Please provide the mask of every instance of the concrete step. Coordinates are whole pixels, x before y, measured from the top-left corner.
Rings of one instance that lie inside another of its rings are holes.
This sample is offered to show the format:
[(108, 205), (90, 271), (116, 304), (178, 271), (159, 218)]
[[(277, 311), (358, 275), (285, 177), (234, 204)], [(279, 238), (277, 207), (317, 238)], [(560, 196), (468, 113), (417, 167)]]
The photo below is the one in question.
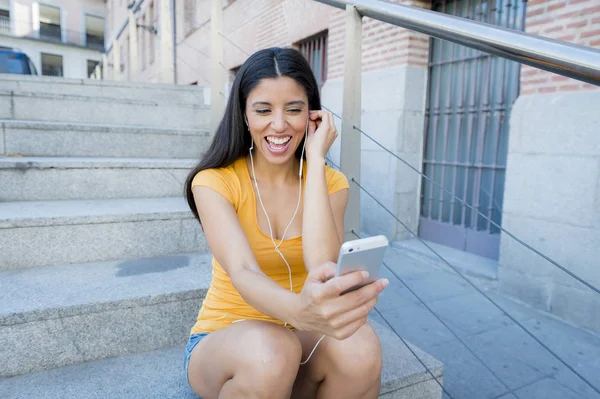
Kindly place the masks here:
[(166, 128), (202, 129), (206, 128), (209, 122), (210, 114), (209, 107), (195, 103), (159, 100), (114, 98), (88, 94), (84, 95), (28, 92), (24, 91), (10, 91), (0, 89), (0, 119), (25, 120), (123, 125), (136, 125)]
[[(183, 355), (185, 344), (182, 339), (180, 344), (148, 352), (116, 357), (63, 367), (58, 369), (28, 374), (0, 380), (0, 393), (3, 399), (35, 398), (40, 399), (65, 399), (69, 398), (88, 399), (103, 399), (107, 398), (134, 399), (144, 398), (149, 399), (193, 399), (197, 397), (188, 385), (183, 368)], [(441, 389), (406, 348), (399, 339), (394, 336), (389, 339), (382, 339), (384, 365), (380, 395), (380, 399), (442, 399)], [(440, 382), (443, 383), (443, 365), (414, 346), (411, 346)], [(383, 327), (375, 325), (377, 331), (382, 331)]]
[(148, 258), (89, 263), (0, 272), (0, 303), (0, 329), (2, 340), (0, 351), (0, 377), (6, 377), (119, 355), (142, 352), (179, 344), (185, 340), (194, 322), (211, 279), (211, 255), (194, 253)]
[(202, 86), (178, 85), (155, 83), (144, 83), (117, 81), (84, 79), (75, 79), (58, 77), (0, 74), (0, 87), (7, 90), (40, 93), (48, 93), (104, 97), (126, 99), (138, 99), (162, 101), (170, 101), (200, 105), (206, 105), (205, 95), (209, 95)]
[(182, 197), (126, 199), (54, 201), (0, 202), (0, 241), (2, 248), (0, 259), (0, 270), (121, 259), (127, 259), (181, 253), (206, 251), (206, 243), (201, 229)]
[(28, 201), (125, 198), (137, 198), (182, 196), (186, 177), (198, 160), (194, 159), (111, 158), (64, 158), (42, 157), (0, 157), (0, 166), (0, 201)]
[[(0, 314), (0, 330), (5, 344), (0, 347), (0, 354), (4, 360), (0, 366), (0, 376), (13, 378), (0, 378), (0, 396), (6, 399), (32, 397), (40, 399), (61, 398), (195, 398), (187, 384), (183, 369), (183, 352), (188, 334), (210, 281), (210, 255), (191, 254), (159, 258), (42, 268), (34, 270), (0, 272), (0, 283), (9, 289), (0, 292), (3, 308)], [(407, 398), (441, 399), (441, 389), (419, 362), (393, 332), (371, 319), (382, 345), (384, 363), (380, 398), (393, 399)], [(443, 364), (412, 345), (412, 349), (443, 384)]]
[(141, 126), (51, 122), (14, 120), (0, 120), (0, 156), (14, 154), (26, 156), (73, 157), (123, 157), (146, 158), (200, 158), (209, 144), (210, 135), (208, 130), (200, 129), (181, 129)]

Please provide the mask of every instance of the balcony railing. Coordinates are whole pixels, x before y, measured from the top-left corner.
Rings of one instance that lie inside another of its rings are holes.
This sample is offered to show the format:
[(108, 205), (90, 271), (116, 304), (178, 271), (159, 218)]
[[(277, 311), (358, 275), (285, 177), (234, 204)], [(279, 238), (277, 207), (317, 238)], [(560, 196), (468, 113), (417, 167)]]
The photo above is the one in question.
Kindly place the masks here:
[(33, 39), (52, 43), (72, 45), (102, 52), (104, 49), (104, 37), (70, 29), (63, 29), (60, 25), (40, 23), (38, 30), (31, 21), (16, 21), (6, 17), (0, 17), (0, 34)]

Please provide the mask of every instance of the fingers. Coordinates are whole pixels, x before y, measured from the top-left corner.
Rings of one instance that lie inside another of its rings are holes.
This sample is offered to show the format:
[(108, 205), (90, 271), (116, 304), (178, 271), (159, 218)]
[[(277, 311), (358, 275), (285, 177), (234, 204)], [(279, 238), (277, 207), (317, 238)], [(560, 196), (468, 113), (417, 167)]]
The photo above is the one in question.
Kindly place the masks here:
[(340, 312), (346, 312), (368, 303), (374, 299), (377, 299), (378, 296), (389, 283), (388, 279), (381, 279), (366, 285), (354, 291), (350, 292), (338, 297), (335, 301), (335, 306)]
[(341, 276), (339, 276), (330, 280), (326, 283), (324, 288), (330, 297), (337, 297), (346, 291), (358, 285), (364, 284), (367, 280), (368, 276), (368, 272), (356, 271), (355, 272), (347, 273)]
[(367, 317), (364, 317), (353, 322), (347, 325), (343, 328), (334, 332), (332, 336), (336, 339), (341, 340), (347, 339), (355, 333), (361, 327), (367, 322)]
[(308, 134), (310, 135), (314, 134), (318, 126), (317, 125), (315, 121), (311, 120), (309, 121), (309, 125)]
[(307, 279), (316, 282), (320, 282), (324, 283), (333, 278), (335, 274), (336, 268), (336, 264), (332, 262), (327, 262), (315, 268), (308, 273)]
[(335, 330), (340, 330), (353, 323), (359, 320), (366, 318), (370, 312), (375, 306), (377, 302), (377, 297), (376, 297), (363, 304), (355, 307), (348, 311), (340, 314), (332, 319), (331, 319), (330, 324)]

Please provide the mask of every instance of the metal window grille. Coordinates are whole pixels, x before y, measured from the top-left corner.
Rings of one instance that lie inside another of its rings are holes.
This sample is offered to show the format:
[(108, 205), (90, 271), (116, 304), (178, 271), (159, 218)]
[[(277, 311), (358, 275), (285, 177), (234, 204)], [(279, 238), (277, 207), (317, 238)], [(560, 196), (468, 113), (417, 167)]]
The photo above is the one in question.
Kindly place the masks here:
[[(520, 64), (492, 55), (447, 41), (432, 38), (430, 49), (428, 95), (426, 113), (424, 172), (448, 190), (499, 224), (501, 219), (509, 127), (508, 122), (511, 107), (518, 95)], [(498, 228), (429, 182), (422, 180), (420, 235), (429, 240), (492, 258), (497, 258), (500, 234)], [(526, 0), (439, 0), (433, 3), (433, 10), (517, 30), (523, 30)]]
[(299, 50), (304, 56), (310, 64), (317, 81), (319, 88), (325, 83), (327, 71), (327, 31), (325, 31), (309, 38), (299, 43)]

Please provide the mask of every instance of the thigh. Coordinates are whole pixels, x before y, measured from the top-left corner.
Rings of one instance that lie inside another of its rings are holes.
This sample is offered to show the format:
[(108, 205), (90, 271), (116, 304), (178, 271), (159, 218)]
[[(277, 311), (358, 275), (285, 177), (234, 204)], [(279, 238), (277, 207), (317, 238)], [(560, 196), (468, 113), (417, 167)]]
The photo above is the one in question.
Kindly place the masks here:
[[(380, 380), (382, 357), (379, 339), (371, 326), (367, 322), (352, 336), (344, 340), (337, 340), (328, 336), (322, 340), (306, 365), (301, 366), (298, 374), (298, 378), (294, 386), (293, 398), (317, 398), (317, 392), (322, 393), (326, 381), (331, 385), (342, 386), (346, 386), (349, 390), (359, 386), (378, 385)], [(322, 335), (309, 332), (296, 331), (302, 346), (302, 362), (306, 359)]]
[(196, 394), (206, 399), (217, 398), (224, 384), (237, 375), (255, 373), (261, 378), (269, 378), (269, 371), (281, 373), (282, 368), (295, 368), (294, 376), (297, 370), (301, 353), (300, 343), (294, 333), (284, 327), (268, 322), (249, 320), (233, 324), (223, 329), (210, 333), (199, 342), (193, 350), (190, 357), (188, 368), (188, 378), (190, 385)]

